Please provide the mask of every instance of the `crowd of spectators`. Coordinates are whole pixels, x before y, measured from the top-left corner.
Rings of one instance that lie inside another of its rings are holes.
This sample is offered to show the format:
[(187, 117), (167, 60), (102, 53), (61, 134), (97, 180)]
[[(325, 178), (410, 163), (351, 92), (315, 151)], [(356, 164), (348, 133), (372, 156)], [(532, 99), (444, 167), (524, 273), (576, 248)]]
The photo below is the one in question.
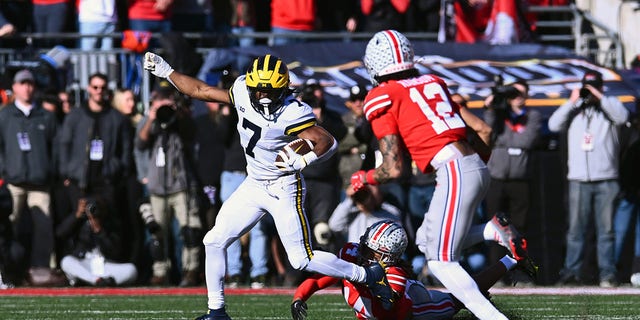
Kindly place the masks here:
[[(374, 32), (385, 29), (394, 29), (399, 31), (436, 33), (440, 30), (447, 30), (447, 39), (463, 42), (487, 41), (493, 43), (508, 43), (534, 40), (536, 14), (524, 14), (528, 5), (568, 5), (570, 0), (552, 1), (528, 0), (465, 0), (445, 2), (450, 8), (441, 11), (442, 0), (355, 0), (323, 2), (312, 0), (274, 0), (265, 2), (252, 0), (131, 0), (127, 1), (105, 0), (35, 0), (31, 1), (9, 0), (0, 2), (0, 37), (20, 33), (40, 33), (44, 34), (79, 33), (82, 37), (75, 43), (67, 43), (67, 47), (76, 47), (85, 50), (117, 48), (115, 33), (127, 30), (160, 33), (173, 31), (223, 35), (232, 34), (238, 37), (226, 44), (245, 46), (253, 44), (256, 39), (242, 36), (254, 31), (266, 31), (276, 34), (269, 44), (274, 45), (304, 41), (304, 37), (296, 37), (304, 33), (325, 31), (334, 32)], [(51, 47), (56, 38), (44, 38), (35, 44), (41, 47)], [(12, 41), (12, 45), (25, 45)], [(157, 46), (157, 41), (151, 45)]]
[[(227, 105), (214, 103), (199, 105), (179, 94), (167, 83), (156, 84), (150, 108), (145, 115), (135, 95), (128, 89), (109, 90), (107, 77), (99, 73), (91, 75), (83, 99), (70, 105), (68, 93), (44, 94), (39, 92), (33, 74), (26, 69), (13, 74), (13, 101), (3, 106), (0, 117), (7, 125), (2, 127), (0, 163), (4, 199), (1, 223), (2, 280), (13, 285), (88, 285), (109, 286), (135, 284), (194, 286), (203, 281), (201, 236), (213, 225), (219, 206), (245, 177), (242, 151), (235, 133), (234, 111)], [(354, 192), (348, 182), (348, 171), (376, 166), (376, 142), (361, 110), (367, 87), (354, 85), (344, 103), (349, 112), (339, 115), (327, 108), (323, 95), (324, 88), (314, 81), (309, 81), (299, 89), (298, 98), (312, 106), (319, 123), (340, 139), (341, 147), (334, 159), (304, 169), (307, 185), (307, 209), (316, 245), (334, 250), (380, 218), (402, 222), (412, 239), (428, 207), (435, 183), (432, 176), (414, 170), (392, 187), (382, 186)], [(525, 106), (528, 88), (525, 81), (507, 85), (487, 98), (484, 118), (493, 128), (494, 149), (488, 163), (492, 177), (491, 191), (476, 219), (485, 221), (497, 212), (506, 212), (526, 235), (530, 188), (528, 157), (535, 147), (540, 125), (539, 115)], [(293, 271), (284, 258), (272, 221), (264, 219), (245, 237), (229, 248), (228, 286), (249, 285), (258, 288), (270, 285), (294, 285), (305, 277)], [(609, 266), (601, 272), (603, 286), (617, 285), (616, 270), (616, 264), (622, 265), (624, 247), (637, 238), (631, 238), (637, 217), (637, 196), (632, 177), (636, 170), (629, 164), (635, 153), (637, 134), (633, 129), (620, 147), (626, 163), (621, 169), (628, 173), (619, 194), (612, 185), (606, 188), (611, 196), (600, 201), (609, 211), (597, 210), (609, 222), (606, 231), (607, 246), (598, 245)], [(574, 261), (577, 257), (569, 259), (560, 279), (561, 283), (586, 283)], [(416, 273), (427, 279), (423, 257), (414, 249), (406, 251)], [(467, 252), (466, 267), (477, 271), (486, 260), (472, 256), (488, 254), (486, 248)], [(577, 95), (572, 104), (562, 108), (578, 114), (586, 109), (572, 106), (583, 103)], [(577, 148), (583, 153), (599, 145), (586, 145), (581, 130)], [(229, 86), (232, 72), (226, 72), (218, 80), (220, 86)], [(584, 243), (571, 243), (577, 230), (569, 234), (568, 243), (576, 253)], [(570, 201), (570, 212), (589, 212)], [(562, 120), (553, 120), (553, 130), (561, 130)], [(620, 114), (616, 123), (625, 123), (627, 117)], [(586, 182), (571, 182), (574, 171), (570, 171), (569, 181), (577, 186)], [(464, 105), (464, 97), (455, 94), (458, 103)], [(613, 175), (606, 183), (617, 183)], [(609, 121), (605, 113), (601, 121)]]

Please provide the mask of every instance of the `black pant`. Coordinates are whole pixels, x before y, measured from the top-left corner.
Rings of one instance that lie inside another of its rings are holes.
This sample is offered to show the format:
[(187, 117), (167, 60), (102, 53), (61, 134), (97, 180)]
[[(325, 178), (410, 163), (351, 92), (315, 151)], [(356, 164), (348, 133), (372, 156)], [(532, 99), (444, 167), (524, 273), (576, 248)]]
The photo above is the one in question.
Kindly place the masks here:
[[(503, 212), (510, 218), (511, 222), (521, 234), (526, 235), (527, 227), (527, 218), (530, 206), (530, 191), (529, 180), (501, 180), (492, 178), (490, 184), (489, 190), (485, 199), (486, 211), (489, 219), (498, 212)], [(496, 244), (491, 244), (489, 252), (489, 261), (495, 261), (501, 258), (506, 253), (506, 249)]]

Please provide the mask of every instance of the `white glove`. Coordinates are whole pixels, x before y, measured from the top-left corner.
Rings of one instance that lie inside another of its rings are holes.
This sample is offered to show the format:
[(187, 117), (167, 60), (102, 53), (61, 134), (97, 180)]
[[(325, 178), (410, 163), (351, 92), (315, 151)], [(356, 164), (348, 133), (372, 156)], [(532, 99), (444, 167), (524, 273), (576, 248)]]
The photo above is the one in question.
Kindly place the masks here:
[(150, 52), (146, 52), (144, 57), (143, 68), (149, 71), (154, 75), (161, 78), (168, 78), (169, 76), (174, 70), (161, 56), (155, 54)]
[(332, 233), (328, 223), (324, 222), (320, 222), (315, 225), (313, 230), (315, 238), (317, 244), (324, 246), (328, 245), (330, 243), (331, 233)]
[(275, 162), (275, 164), (279, 169), (284, 171), (288, 171), (292, 169), (297, 171), (301, 170), (309, 164), (317, 159), (319, 157), (312, 151), (307, 153), (303, 155), (297, 154), (290, 146), (285, 146), (285, 150), (280, 150), (278, 153), (283, 160)]

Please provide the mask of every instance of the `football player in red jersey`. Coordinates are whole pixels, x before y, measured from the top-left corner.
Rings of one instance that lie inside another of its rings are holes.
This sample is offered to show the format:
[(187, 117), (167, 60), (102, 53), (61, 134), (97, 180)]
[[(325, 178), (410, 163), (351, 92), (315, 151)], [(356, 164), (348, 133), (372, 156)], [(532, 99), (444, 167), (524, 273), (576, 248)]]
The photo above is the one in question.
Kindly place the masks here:
[[(515, 260), (528, 262), (526, 242), (503, 216), (495, 217), (481, 228), (472, 228), (472, 218), (477, 206), (484, 197), (489, 186), (490, 176), (485, 163), (467, 140), (467, 125), (488, 145), (491, 131), (488, 125), (469, 111), (453, 102), (446, 84), (442, 79), (430, 74), (421, 75), (414, 66), (414, 54), (412, 45), (404, 35), (394, 30), (385, 30), (375, 34), (366, 47), (364, 62), (374, 87), (370, 90), (365, 100), (364, 112), (379, 142), (379, 148), (383, 158), (382, 164), (374, 170), (355, 172), (350, 180), (356, 191), (364, 185), (384, 183), (400, 176), (404, 170), (402, 158), (405, 149), (422, 172), (436, 172), (437, 183), (431, 204), (422, 224), (416, 232), (416, 243), (427, 258), (428, 268), (441, 283), (479, 319), (508, 319), (485, 298), (472, 278), (458, 263), (465, 242), (479, 234), (487, 240), (495, 240), (508, 249)], [(529, 262), (530, 272), (534, 274), (533, 264)]]
[[(328, 276), (316, 275), (301, 283), (294, 294), (291, 310), (293, 320), (305, 320), (307, 313), (307, 306), (306, 301), (317, 291), (332, 286), (341, 281), (344, 299), (353, 309), (357, 319), (399, 320), (404, 319), (428, 319), (432, 320), (443, 319), (450, 319), (460, 310), (464, 307), (452, 294), (442, 291), (426, 289), (422, 283), (416, 280), (412, 273), (410, 265), (401, 258), (408, 244), (408, 239), (405, 231), (399, 223), (389, 220), (376, 222), (366, 230), (359, 243), (346, 243), (338, 255), (344, 260), (362, 265), (378, 262), (386, 265), (387, 278), (392, 289), (395, 301), (391, 309), (387, 310), (382, 307), (379, 300), (372, 296), (368, 288), (361, 284), (338, 278)], [(510, 257), (506, 256), (501, 260), (474, 277), (477, 285), (484, 294), (488, 295), (488, 289), (494, 284), (509, 270), (516, 266), (516, 262)]]

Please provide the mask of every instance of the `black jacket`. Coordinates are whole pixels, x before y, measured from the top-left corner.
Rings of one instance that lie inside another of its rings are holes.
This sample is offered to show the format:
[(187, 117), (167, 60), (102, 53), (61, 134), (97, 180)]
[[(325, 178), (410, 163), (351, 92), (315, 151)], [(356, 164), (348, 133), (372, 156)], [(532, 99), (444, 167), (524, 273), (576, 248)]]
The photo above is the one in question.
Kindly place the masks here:
[[(0, 173), (7, 182), (14, 185), (25, 185), (44, 186), (50, 183), (55, 169), (52, 160), (52, 155), (57, 127), (54, 115), (39, 107), (33, 109), (28, 117), (12, 103), (0, 111)], [(31, 147), (29, 151), (21, 151), (17, 135), (21, 133), (27, 133)]]
[(129, 171), (131, 166), (131, 126), (126, 118), (116, 110), (108, 107), (99, 113), (90, 112), (86, 105), (71, 111), (65, 118), (59, 137), (60, 149), (59, 161), (61, 177), (70, 179), (77, 183), (80, 188), (87, 188), (88, 180), (89, 154), (91, 141), (94, 137), (94, 125), (98, 124), (101, 134), (100, 138), (103, 142), (102, 174), (106, 181), (114, 183)]
[(56, 227), (56, 236), (58, 240), (63, 246), (63, 251), (64, 255), (71, 254), (79, 258), (84, 258), (85, 254), (97, 247), (105, 258), (114, 261), (122, 261), (122, 238), (119, 224), (115, 223), (115, 217), (104, 217), (102, 224), (102, 230), (98, 233), (94, 233), (87, 218), (83, 215), (80, 219), (73, 214), (68, 214)]

